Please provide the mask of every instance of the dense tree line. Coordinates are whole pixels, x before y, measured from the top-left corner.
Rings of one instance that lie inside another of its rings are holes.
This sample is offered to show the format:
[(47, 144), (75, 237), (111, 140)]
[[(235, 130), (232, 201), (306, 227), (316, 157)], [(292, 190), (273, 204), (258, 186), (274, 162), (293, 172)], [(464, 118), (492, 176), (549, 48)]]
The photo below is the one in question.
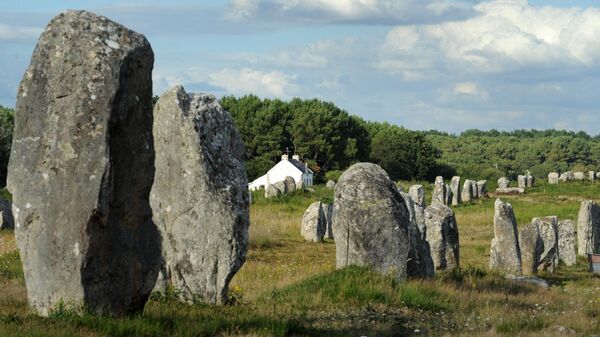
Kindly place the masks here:
[(308, 160), (310, 166), (317, 174), (317, 178), (322, 178), (325, 172), (335, 170), (343, 170), (355, 162), (366, 161), (376, 162), (386, 169), (393, 179), (429, 178), (434, 176), (440, 154), (426, 138), (424, 134), (385, 123), (367, 122), (360, 118), (349, 114), (332, 103), (315, 99), (305, 100), (296, 98), (288, 102), (276, 99), (261, 99), (252, 95), (237, 98), (230, 96), (221, 98), (221, 104), (233, 117), (246, 145), (246, 155), (248, 174), (250, 181), (262, 175), (277, 162), (286, 149), (299, 155)]

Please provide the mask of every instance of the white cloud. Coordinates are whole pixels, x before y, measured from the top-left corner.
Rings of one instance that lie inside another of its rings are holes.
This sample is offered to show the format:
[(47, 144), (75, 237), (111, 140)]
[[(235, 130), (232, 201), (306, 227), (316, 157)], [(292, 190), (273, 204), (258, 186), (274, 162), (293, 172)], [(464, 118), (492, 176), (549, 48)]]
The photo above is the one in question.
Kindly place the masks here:
[(252, 93), (260, 96), (281, 97), (286, 97), (290, 94), (289, 90), (293, 88), (293, 82), (296, 78), (296, 75), (291, 75), (278, 71), (263, 71), (245, 67), (240, 69), (232, 68), (226, 68), (209, 75), (209, 84), (220, 87), (231, 93), (238, 95)]
[(37, 39), (43, 30), (42, 28), (32, 27), (15, 26), (11, 26), (6, 24), (0, 23), (0, 41), (29, 41)]
[(232, 0), (226, 17), (233, 19), (248, 19), (256, 17), (264, 17), (274, 19), (292, 19), (302, 21), (313, 21), (328, 23), (364, 23), (387, 24), (421, 22), (436, 22), (464, 18), (473, 14), (471, 6), (460, 1), (446, 0)]
[(406, 66), (395, 67), (393, 61), (418, 59), (412, 71), (422, 72), (422, 64), (435, 65), (435, 67), (464, 72), (496, 73), (525, 68), (552, 69), (558, 66), (569, 67), (581, 67), (598, 66), (600, 62), (600, 9), (591, 7), (586, 9), (572, 8), (535, 7), (528, 4), (526, 0), (498, 0), (479, 4), (473, 8), (480, 14), (466, 20), (427, 25), (399, 26), (388, 33), (383, 50), (383, 57), (377, 65), (391, 71), (402, 72), (407, 71)]

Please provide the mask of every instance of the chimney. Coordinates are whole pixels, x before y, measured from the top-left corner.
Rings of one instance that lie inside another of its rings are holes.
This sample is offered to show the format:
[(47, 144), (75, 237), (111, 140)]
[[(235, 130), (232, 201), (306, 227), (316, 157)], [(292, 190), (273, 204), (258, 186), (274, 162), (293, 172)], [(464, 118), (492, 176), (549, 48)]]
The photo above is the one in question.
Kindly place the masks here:
[(289, 155), (285, 154), (281, 156), (281, 160), (284, 161), (284, 160), (287, 161), (288, 160), (288, 156)]
[(298, 155), (293, 155), (293, 159), (299, 161), (300, 161), (300, 156)]

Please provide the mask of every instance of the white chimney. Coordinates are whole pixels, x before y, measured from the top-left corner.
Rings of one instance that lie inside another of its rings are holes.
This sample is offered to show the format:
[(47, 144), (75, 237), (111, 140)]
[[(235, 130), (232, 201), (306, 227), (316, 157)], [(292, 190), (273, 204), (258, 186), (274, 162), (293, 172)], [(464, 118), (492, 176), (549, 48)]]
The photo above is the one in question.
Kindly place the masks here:
[(288, 160), (288, 156), (289, 155), (285, 154), (281, 156), (281, 160), (284, 161), (284, 160), (287, 161)]
[(293, 155), (293, 159), (299, 161), (300, 161), (300, 156), (298, 155)]

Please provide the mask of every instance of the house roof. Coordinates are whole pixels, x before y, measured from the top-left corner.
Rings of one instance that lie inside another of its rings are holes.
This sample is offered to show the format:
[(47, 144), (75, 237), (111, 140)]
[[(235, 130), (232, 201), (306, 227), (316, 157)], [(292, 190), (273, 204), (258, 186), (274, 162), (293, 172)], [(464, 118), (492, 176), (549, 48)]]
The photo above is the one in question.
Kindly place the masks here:
[(313, 171), (306, 166), (306, 165), (299, 161), (294, 159), (288, 159), (288, 161), (304, 174), (313, 173)]

